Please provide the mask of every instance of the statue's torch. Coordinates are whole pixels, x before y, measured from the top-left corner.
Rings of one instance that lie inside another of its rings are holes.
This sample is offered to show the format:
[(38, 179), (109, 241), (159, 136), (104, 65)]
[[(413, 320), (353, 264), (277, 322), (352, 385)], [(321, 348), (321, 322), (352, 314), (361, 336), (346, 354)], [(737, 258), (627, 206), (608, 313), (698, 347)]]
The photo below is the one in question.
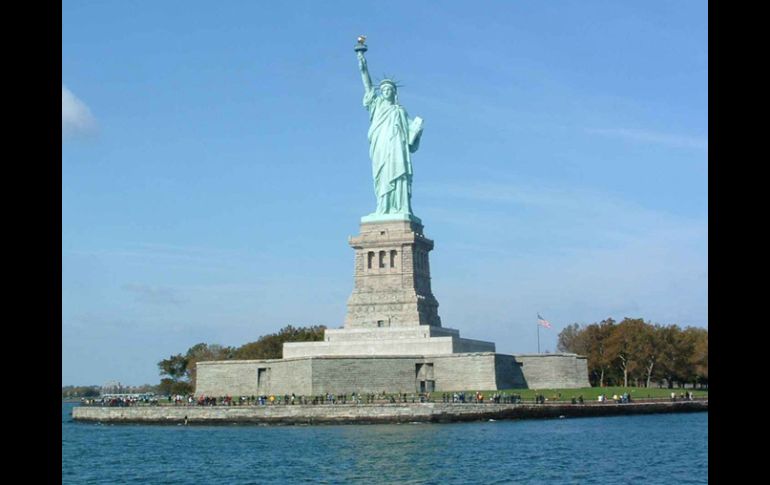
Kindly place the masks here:
[(361, 53), (361, 54), (365, 53), (368, 49), (368, 48), (365, 43), (366, 39), (366, 35), (360, 35), (357, 39), (357, 43), (354, 49), (357, 53)]

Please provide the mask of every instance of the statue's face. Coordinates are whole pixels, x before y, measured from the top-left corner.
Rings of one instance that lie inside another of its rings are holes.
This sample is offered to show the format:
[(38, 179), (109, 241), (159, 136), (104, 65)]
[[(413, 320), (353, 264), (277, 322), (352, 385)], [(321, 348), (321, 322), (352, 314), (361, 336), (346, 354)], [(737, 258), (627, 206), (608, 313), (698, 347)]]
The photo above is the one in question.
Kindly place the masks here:
[(388, 84), (383, 84), (380, 89), (382, 94), (383, 98), (391, 102), (394, 102), (395, 98), (395, 89), (392, 85)]

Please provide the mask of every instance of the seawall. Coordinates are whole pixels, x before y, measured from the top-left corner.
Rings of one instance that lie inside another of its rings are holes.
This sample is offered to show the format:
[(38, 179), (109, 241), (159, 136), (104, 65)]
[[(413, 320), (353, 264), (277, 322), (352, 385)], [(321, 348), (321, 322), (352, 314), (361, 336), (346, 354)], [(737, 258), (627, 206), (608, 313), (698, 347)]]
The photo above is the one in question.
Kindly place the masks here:
[(708, 411), (708, 400), (668, 402), (615, 403), (565, 404), (422, 403), (297, 405), (235, 406), (149, 406), (115, 407), (79, 406), (73, 408), (72, 416), (75, 421), (110, 423), (172, 424), (184, 423), (205, 425), (218, 424), (263, 424), (286, 425), (402, 423), (415, 422), (447, 422), (513, 419), (537, 419), (567, 417), (588, 417), (664, 413)]

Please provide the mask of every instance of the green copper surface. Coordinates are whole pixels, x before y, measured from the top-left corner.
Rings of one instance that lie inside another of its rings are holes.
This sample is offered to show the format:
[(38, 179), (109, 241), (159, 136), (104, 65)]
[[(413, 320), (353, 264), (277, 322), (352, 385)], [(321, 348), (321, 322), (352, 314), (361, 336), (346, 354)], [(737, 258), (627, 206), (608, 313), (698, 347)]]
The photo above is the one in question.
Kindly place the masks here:
[[(356, 49), (360, 70), (365, 90), (363, 104), (369, 113), (370, 126), (368, 132), (374, 189), (377, 200), (376, 212), (362, 218), (361, 222), (370, 222), (388, 220), (419, 220), (413, 214), (411, 206), (412, 165), (411, 154), (418, 150), (423, 127), (423, 120), (419, 117), (410, 119), (406, 111), (398, 102), (397, 85), (393, 80), (384, 79), (376, 89), (372, 84), (363, 50)], [(393, 218), (397, 215), (403, 216), (399, 218)]]

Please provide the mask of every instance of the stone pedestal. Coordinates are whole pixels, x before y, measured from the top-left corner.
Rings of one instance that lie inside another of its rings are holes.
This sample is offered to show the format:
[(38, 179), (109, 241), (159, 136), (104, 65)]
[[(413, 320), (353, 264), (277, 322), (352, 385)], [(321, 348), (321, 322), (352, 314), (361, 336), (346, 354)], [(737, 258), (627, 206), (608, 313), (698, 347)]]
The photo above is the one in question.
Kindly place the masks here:
[(429, 255), (434, 246), (434, 242), (423, 235), (423, 226), (416, 220), (396, 220), (392, 221), (363, 222), (360, 227), (360, 235), (349, 239), (350, 246), (355, 250), (354, 289), (348, 300), (348, 310), (344, 326), (349, 329), (395, 327), (413, 327), (423, 325), (441, 327), (441, 321), (437, 311), (438, 303), (431, 290)]
[(410, 216), (370, 215), (362, 219), (360, 235), (349, 238), (349, 244), (355, 251), (354, 288), (348, 300), (348, 310), (343, 329), (326, 329), (323, 342), (285, 342), (283, 348), (283, 358), (293, 358), (347, 356), (429, 356), (495, 351), (494, 343), (459, 337), (458, 330), (442, 327), (438, 311), (438, 303), (431, 290), (430, 266), (428, 254), (434, 248), (434, 242), (423, 235), (423, 227), (419, 219)]

